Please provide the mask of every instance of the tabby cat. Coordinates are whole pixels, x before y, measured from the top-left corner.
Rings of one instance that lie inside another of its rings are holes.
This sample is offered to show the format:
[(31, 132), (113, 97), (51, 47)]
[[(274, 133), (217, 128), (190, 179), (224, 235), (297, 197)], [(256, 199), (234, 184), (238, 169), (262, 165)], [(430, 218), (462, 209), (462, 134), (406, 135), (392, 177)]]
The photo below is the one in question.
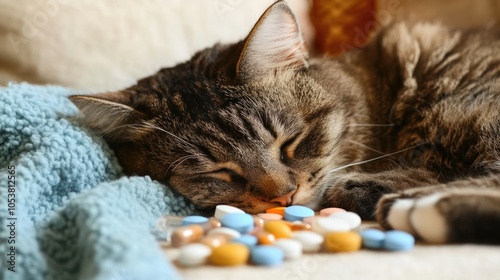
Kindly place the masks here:
[(210, 209), (219, 204), (231, 204), (253, 214), (271, 207), (297, 204), (317, 209), (330, 206), (341, 207), (358, 213), (365, 219), (376, 219), (383, 227), (406, 230), (428, 242), (457, 242), (500, 243), (500, 29), (453, 30), (438, 24), (426, 23), (395, 23), (381, 30), (366, 47), (349, 52), (338, 58), (308, 58), (308, 51), (295, 17), (285, 2), (278, 1), (265, 11), (246, 39), (231, 45), (217, 45), (199, 52), (186, 62), (159, 72), (122, 91), (93, 95), (72, 96), (71, 100), (81, 109), (88, 126), (100, 132), (115, 152), (127, 174), (147, 175), (171, 186), (202, 209)]

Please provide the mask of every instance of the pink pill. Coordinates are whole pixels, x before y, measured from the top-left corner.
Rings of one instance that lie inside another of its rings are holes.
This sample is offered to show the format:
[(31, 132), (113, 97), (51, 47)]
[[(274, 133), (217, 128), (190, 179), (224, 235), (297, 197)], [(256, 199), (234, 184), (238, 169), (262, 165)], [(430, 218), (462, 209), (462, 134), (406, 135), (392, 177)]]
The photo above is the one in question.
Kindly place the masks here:
[(283, 218), (283, 216), (278, 214), (272, 213), (259, 213), (258, 216), (265, 221), (280, 220), (284, 219)]
[(308, 217), (304, 218), (303, 222), (311, 225), (315, 219), (319, 218), (321, 216), (311, 216), (313, 217)]
[(345, 212), (347, 211), (341, 208), (337, 208), (333, 207), (331, 208), (325, 208), (320, 211), (320, 216), (329, 216), (334, 213), (341, 212)]

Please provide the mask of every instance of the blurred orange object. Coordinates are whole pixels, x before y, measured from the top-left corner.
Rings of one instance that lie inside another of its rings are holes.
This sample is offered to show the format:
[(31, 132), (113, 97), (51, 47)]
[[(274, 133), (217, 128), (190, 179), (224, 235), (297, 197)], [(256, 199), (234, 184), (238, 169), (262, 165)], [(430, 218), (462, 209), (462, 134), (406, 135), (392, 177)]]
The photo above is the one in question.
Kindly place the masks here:
[(375, 21), (376, 13), (376, 0), (313, 0), (311, 11), (311, 20), (316, 30), (316, 46), (318, 51), (334, 56), (353, 48), (362, 48), (367, 42), (372, 32), (379, 28), (379, 24)]

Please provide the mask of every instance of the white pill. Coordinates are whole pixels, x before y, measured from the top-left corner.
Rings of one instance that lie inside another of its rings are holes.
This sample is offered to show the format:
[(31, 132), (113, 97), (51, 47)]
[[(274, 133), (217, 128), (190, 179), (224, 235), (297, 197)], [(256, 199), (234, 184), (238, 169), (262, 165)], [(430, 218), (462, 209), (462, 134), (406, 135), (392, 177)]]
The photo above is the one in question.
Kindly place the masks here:
[(208, 259), (212, 252), (211, 248), (203, 244), (195, 243), (193, 244), (189, 244), (181, 247), (178, 259), (179, 263), (184, 266), (190, 267), (202, 265), (206, 263)]
[(362, 221), (359, 215), (353, 212), (336, 212), (338, 213), (334, 213), (329, 216), (331, 218), (335, 218), (343, 220), (349, 224), (350, 230), (354, 230), (358, 228), (361, 225)]
[(292, 233), (292, 239), (299, 241), (302, 245), (303, 251), (306, 252), (315, 252), (319, 251), (324, 240), (323, 236), (315, 232), (309, 231), (297, 231)]
[(241, 235), (241, 233), (235, 230), (230, 228), (221, 227), (219, 228), (215, 228), (208, 231), (207, 235), (210, 236), (216, 234), (220, 234), (227, 237), (229, 241), (230, 240), (234, 238), (239, 238)]
[(329, 217), (321, 217), (314, 220), (312, 226), (312, 230), (320, 234), (325, 235), (328, 233), (333, 232), (341, 232), (350, 231), (351, 228), (347, 222), (341, 219)]
[(298, 258), (302, 255), (302, 242), (301, 244), (298, 240), (290, 239), (279, 239), (273, 243), (273, 246), (275, 246), (279, 248), (283, 251), (285, 258), (286, 259), (290, 260)]
[(216, 219), (221, 220), (222, 217), (227, 214), (232, 213), (245, 213), (244, 211), (238, 208), (228, 205), (217, 205), (216, 208), (214, 216)]

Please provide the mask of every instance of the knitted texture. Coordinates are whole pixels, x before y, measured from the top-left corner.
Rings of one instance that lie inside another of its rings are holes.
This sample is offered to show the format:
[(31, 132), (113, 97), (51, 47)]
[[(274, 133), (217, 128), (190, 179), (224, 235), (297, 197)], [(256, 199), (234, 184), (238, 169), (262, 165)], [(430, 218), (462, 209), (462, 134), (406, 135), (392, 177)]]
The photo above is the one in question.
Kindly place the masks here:
[[(184, 215), (195, 213), (193, 205), (169, 188), (147, 177), (125, 177), (113, 153), (102, 139), (79, 124), (78, 110), (66, 96), (76, 93), (64, 88), (53, 86), (35, 86), (27, 84), (10, 84), (0, 89), (0, 250), (0, 270), (4, 279), (178, 279), (178, 274), (163, 254), (151, 232), (158, 217), (165, 214)], [(6, 254), (11, 252), (11, 246), (15, 246), (15, 263), (8, 262), (12, 258)], [(7, 201), (15, 195), (15, 207), (9, 210)], [(15, 187), (11, 181), (9, 190), (9, 176), (15, 176)], [(7, 227), (15, 223), (15, 232)]]

